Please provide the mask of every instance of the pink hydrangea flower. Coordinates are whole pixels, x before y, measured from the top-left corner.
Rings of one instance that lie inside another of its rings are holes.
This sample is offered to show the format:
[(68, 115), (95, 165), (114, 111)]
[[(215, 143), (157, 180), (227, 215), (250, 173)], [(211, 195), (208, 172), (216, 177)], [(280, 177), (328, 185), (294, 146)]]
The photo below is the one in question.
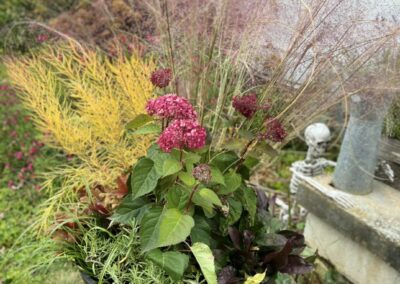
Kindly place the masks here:
[(206, 139), (206, 130), (198, 124), (195, 120), (187, 119), (181, 119), (177, 120), (174, 120), (164, 131), (160, 136), (157, 143), (164, 152), (169, 152), (174, 148), (178, 149), (182, 149), (186, 147), (189, 149), (197, 149), (201, 148), (205, 145)]
[(287, 135), (287, 133), (280, 121), (274, 118), (273, 118), (266, 120), (266, 130), (264, 134), (263, 133), (262, 138), (273, 141), (274, 142), (282, 142)]
[(155, 115), (160, 118), (173, 119), (197, 119), (197, 114), (193, 107), (186, 98), (181, 97), (174, 94), (168, 94), (149, 101), (146, 107), (147, 113), (150, 115)]
[(23, 156), (23, 152), (19, 151), (14, 154), (14, 155), (17, 160), (21, 160), (22, 159), (24, 155)]
[(171, 69), (167, 68), (163, 69), (159, 69), (153, 72), (152, 72), (150, 80), (151, 80), (152, 84), (160, 88), (164, 88), (168, 86), (172, 78), (172, 73)]

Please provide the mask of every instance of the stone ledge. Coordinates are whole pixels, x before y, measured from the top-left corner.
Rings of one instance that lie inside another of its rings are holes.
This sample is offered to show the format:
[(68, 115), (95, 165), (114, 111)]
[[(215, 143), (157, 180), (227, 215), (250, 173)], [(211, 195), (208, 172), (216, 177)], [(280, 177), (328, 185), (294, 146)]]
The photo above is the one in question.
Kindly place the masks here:
[(351, 239), (360, 244), (392, 266), (395, 270), (400, 271), (400, 192), (393, 189), (377, 181), (374, 182), (374, 189), (372, 193), (363, 196), (353, 195), (337, 190), (330, 185), (331, 181), (331, 176), (319, 176), (314, 178), (306, 177), (302, 178), (297, 195), (298, 202), (310, 212), (330, 225)]
[(387, 284), (396, 284), (400, 283), (400, 273), (385, 262), (379, 257), (372, 253), (363, 246), (352, 240), (344, 234), (340, 232), (330, 225), (309, 212), (307, 219), (304, 234), (307, 245), (314, 249), (317, 249), (320, 256), (326, 259), (343, 275), (353, 283), (358, 284), (374, 284), (378, 283)]

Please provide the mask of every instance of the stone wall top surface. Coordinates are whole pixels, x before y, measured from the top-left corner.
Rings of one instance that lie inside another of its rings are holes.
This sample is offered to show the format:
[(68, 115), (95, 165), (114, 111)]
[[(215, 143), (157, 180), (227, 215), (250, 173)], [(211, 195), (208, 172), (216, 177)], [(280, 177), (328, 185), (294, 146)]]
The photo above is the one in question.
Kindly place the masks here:
[(373, 192), (367, 195), (353, 195), (338, 190), (331, 186), (331, 176), (324, 175), (312, 178), (305, 176), (300, 184), (297, 196), (298, 201), (308, 210), (325, 221), (334, 226), (354, 240), (365, 246), (372, 252), (381, 257), (395, 268), (400, 271), (400, 192), (380, 182), (374, 181), (374, 187)]

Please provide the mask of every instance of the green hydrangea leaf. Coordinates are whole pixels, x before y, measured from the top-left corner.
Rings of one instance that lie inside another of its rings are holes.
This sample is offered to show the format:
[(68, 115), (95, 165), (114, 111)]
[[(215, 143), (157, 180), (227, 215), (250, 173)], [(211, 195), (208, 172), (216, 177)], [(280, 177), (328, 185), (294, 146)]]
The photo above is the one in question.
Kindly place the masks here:
[(182, 168), (182, 163), (177, 160), (169, 158), (170, 159), (166, 159), (163, 163), (163, 167), (162, 174), (164, 177), (167, 176), (172, 175), (179, 172)]
[(215, 269), (214, 257), (210, 248), (206, 244), (199, 242), (197, 242), (192, 245), (191, 250), (197, 261), (206, 280), (208, 284), (217, 284), (217, 277)]
[(138, 223), (140, 223), (142, 218), (145, 213), (150, 207), (150, 203), (146, 198), (142, 197), (137, 199), (133, 199), (131, 195), (127, 195), (120, 204), (117, 208), (114, 213), (110, 218), (113, 222), (124, 224), (130, 224), (135, 218)]
[(133, 130), (143, 126), (152, 121), (153, 121), (153, 118), (147, 114), (139, 114), (132, 120), (128, 123), (126, 124), (125, 128), (131, 130)]
[(154, 167), (154, 162), (147, 158), (143, 158), (138, 161), (133, 170), (131, 178), (131, 184), (132, 198), (133, 200), (153, 191), (157, 185), (158, 179), (159, 181), (160, 175), (156, 171)]
[(178, 281), (182, 278), (184, 273), (188, 266), (189, 260), (189, 256), (185, 254), (179, 252), (171, 251), (163, 252), (159, 249), (154, 249), (147, 254), (146, 257), (158, 266), (165, 270), (167, 273), (173, 280)]
[(225, 186), (223, 186), (218, 190), (218, 194), (228, 194), (236, 191), (240, 186), (242, 182), (242, 180), (241, 176), (237, 173), (233, 171), (231, 171), (225, 175), (224, 178), (225, 182)]
[(144, 216), (141, 223), (140, 233), (142, 250), (145, 252), (156, 248), (168, 246), (180, 243), (186, 240), (190, 233), (194, 225), (194, 221), (192, 217), (181, 212), (176, 208), (164, 209), (156, 207), (149, 210)]

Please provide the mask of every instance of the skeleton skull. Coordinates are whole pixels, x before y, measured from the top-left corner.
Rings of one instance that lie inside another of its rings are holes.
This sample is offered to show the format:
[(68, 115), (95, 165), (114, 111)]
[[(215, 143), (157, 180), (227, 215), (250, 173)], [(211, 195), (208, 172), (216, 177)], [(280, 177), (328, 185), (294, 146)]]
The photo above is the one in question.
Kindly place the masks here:
[(305, 137), (306, 143), (309, 147), (307, 155), (307, 160), (311, 160), (319, 158), (327, 149), (329, 143), (331, 139), (331, 134), (329, 128), (325, 124), (321, 123), (315, 123), (308, 126), (305, 131)]

